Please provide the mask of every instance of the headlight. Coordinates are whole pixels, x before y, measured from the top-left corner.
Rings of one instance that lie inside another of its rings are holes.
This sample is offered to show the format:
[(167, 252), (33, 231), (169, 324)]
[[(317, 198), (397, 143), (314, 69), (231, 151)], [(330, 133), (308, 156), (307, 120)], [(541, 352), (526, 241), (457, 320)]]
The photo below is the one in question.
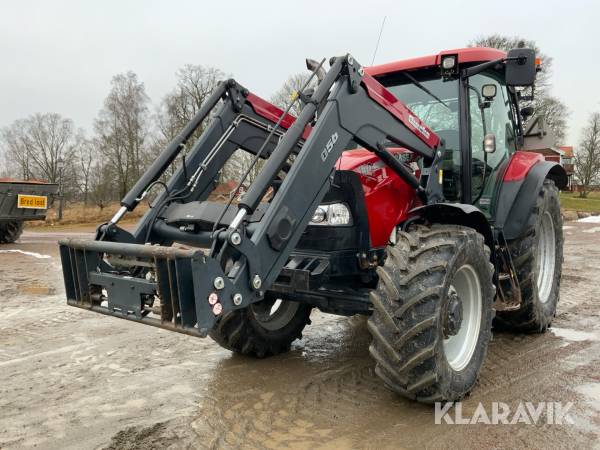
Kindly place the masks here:
[(348, 205), (341, 203), (335, 203), (333, 204), (319, 205), (315, 211), (309, 225), (320, 225), (341, 226), (352, 225), (352, 219)]
[(316, 210), (310, 222), (316, 224), (324, 222), (327, 218), (327, 213), (326, 209), (321, 206), (319, 206)]

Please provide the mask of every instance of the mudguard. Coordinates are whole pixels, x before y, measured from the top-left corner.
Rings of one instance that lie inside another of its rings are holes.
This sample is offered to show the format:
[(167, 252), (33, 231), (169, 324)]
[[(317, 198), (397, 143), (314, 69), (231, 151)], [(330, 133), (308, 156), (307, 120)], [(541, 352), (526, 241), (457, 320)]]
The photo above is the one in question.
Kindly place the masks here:
[(540, 190), (545, 179), (552, 179), (559, 189), (564, 189), (568, 183), (568, 178), (564, 168), (557, 163), (542, 160), (537, 162), (528, 170), (522, 179), (509, 179), (505, 178), (499, 193), (494, 222), (495, 227), (503, 232), (505, 239), (509, 240), (518, 238), (527, 233), (528, 220)]
[(411, 210), (410, 214), (422, 217), (431, 223), (452, 224), (471, 227), (484, 236), (486, 245), (493, 249), (493, 236), (492, 229), (485, 215), (474, 205), (458, 203), (437, 203), (419, 207)]

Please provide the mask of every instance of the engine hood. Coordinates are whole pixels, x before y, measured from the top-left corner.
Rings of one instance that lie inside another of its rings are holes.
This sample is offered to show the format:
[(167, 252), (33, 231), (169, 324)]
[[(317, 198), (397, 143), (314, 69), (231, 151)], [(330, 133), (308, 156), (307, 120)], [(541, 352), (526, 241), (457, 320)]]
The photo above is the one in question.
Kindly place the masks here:
[[(351, 150), (343, 152), (341, 157), (337, 160), (336, 167), (339, 170), (348, 170), (357, 171), (362, 166), (369, 164), (375, 164), (381, 160), (376, 155), (368, 150), (363, 148)], [(409, 150), (399, 147), (389, 147), (388, 149), (393, 155), (406, 154), (412, 154)]]

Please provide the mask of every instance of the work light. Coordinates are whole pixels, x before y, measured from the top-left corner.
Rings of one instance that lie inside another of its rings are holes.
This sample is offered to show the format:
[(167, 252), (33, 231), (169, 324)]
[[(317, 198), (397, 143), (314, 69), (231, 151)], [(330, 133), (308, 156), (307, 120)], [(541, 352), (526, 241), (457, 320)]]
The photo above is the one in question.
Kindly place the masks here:
[(455, 67), (456, 63), (456, 56), (454, 55), (448, 55), (443, 57), (442, 58), (442, 68), (445, 70), (451, 70)]

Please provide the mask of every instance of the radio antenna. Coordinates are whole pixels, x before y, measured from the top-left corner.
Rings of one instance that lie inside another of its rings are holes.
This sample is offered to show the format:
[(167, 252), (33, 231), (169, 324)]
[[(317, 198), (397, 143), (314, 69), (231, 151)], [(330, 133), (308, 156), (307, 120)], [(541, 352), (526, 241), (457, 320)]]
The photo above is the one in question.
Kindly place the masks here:
[(380, 29), (379, 34), (376, 45), (373, 55), (371, 65), (373, 65), (375, 60), (375, 59), (379, 46), (383, 30), (385, 25), (386, 19), (387, 16), (384, 16)]

